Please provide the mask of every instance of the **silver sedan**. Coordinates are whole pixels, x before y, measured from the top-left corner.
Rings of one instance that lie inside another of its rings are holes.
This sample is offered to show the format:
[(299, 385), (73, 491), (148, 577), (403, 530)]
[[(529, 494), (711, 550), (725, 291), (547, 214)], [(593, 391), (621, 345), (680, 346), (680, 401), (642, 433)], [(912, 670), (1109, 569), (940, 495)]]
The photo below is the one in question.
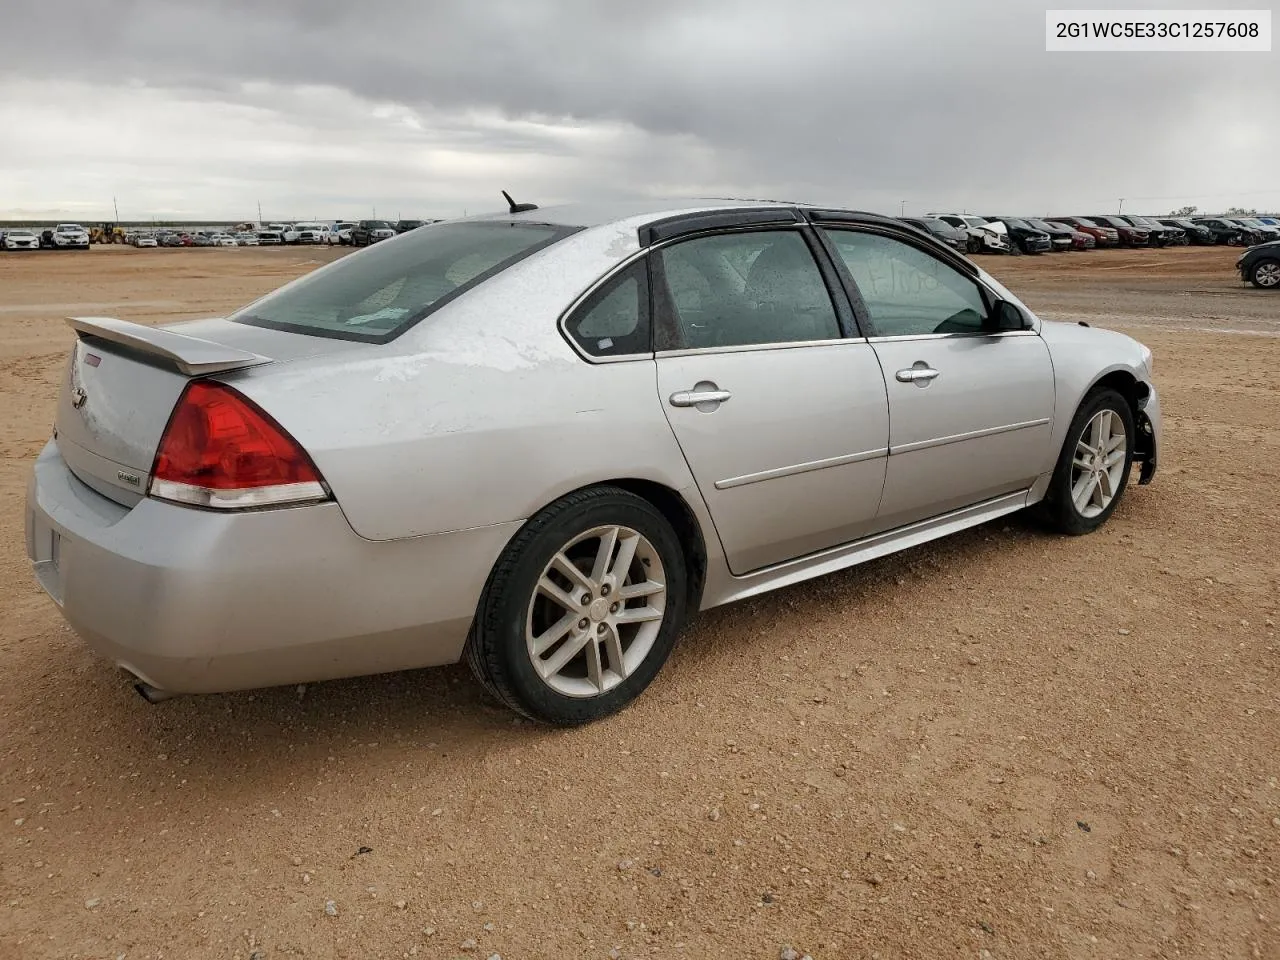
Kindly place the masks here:
[(1145, 484), (1155, 472), (1161, 425), (1150, 350), (1120, 333), (1041, 320), (990, 275), (924, 233), (877, 215), (783, 205), (718, 201), (529, 209), (425, 226), (308, 274), (228, 317), (151, 328), (110, 318), (78, 318), (51, 441), (38, 458), (28, 491), (26, 545), (36, 576), (73, 627), (98, 652), (133, 675), (147, 698), (304, 682), (467, 660), (484, 686), (511, 708), (548, 723), (580, 724), (622, 708), (655, 677), (691, 613), (829, 573), (1030, 507), (1056, 532), (1085, 534), (1108, 520), (1132, 477)]

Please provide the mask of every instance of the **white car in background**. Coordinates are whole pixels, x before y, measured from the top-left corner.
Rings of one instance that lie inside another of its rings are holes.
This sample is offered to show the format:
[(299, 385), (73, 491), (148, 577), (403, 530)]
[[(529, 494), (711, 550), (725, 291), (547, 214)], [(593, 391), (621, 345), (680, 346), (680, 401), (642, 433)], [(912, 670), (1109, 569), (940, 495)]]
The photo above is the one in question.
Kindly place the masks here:
[(300, 244), (329, 244), (330, 227), (326, 224), (317, 222), (303, 222), (295, 226), (297, 237), (296, 242)]
[(32, 231), (24, 229), (15, 229), (4, 232), (3, 237), (3, 250), (40, 249), (40, 240), (38, 234)]
[(251, 232), (243, 231), (235, 234), (234, 238), (238, 246), (259, 246), (259, 241), (258, 236)]
[(158, 243), (154, 235), (146, 234), (137, 234), (132, 238), (131, 243), (137, 248), (147, 247), (152, 248), (157, 247)]
[(351, 245), (351, 232), (356, 225), (355, 222), (342, 221), (334, 224), (330, 230), (329, 236), (327, 242), (331, 245)]
[(212, 238), (214, 246), (225, 247), (234, 247), (238, 246), (236, 239), (229, 234), (223, 233), (214, 234)]
[(66, 249), (81, 249), (88, 250), (90, 245), (89, 233), (86, 228), (81, 225), (72, 223), (63, 223), (56, 226), (52, 233), (52, 243), (55, 248)]
[(964, 214), (943, 214), (931, 213), (926, 215), (939, 219), (966, 232), (968, 239), (966, 252), (971, 254), (981, 252), (1011, 253), (1012, 248), (1006, 225), (999, 221), (989, 222), (980, 217)]

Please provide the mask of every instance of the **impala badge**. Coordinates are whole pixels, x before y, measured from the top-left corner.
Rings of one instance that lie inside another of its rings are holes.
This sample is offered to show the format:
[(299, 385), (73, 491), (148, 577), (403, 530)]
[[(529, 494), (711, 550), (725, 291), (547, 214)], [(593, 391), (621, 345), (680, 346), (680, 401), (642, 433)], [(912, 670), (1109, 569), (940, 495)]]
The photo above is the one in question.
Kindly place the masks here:
[(140, 486), (140, 476), (122, 471), (118, 471), (117, 474), (118, 479), (135, 487)]

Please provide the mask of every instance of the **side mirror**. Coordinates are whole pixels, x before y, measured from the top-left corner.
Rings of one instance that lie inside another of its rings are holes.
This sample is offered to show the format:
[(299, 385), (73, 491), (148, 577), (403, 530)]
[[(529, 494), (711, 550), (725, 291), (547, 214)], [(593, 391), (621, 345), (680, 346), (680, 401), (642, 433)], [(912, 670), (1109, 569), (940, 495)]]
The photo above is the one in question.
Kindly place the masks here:
[(1010, 302), (998, 299), (995, 304), (992, 313), (992, 325), (995, 332), (1000, 332), (1024, 330), (1032, 328), (1030, 320), (1017, 306)]

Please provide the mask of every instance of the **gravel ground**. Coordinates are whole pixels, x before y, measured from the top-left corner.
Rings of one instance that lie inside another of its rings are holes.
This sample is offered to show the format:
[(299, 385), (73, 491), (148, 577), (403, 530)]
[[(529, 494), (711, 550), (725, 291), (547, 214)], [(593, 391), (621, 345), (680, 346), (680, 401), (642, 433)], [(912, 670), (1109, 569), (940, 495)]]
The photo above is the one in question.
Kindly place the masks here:
[(1131, 491), (1103, 531), (1077, 540), (1044, 535), (1017, 518), (697, 618), (653, 688), (626, 713), (583, 730), (536, 729), (489, 705), (461, 667), (148, 705), (76, 639), (31, 578), (21, 542), (23, 492), (32, 459), (49, 434), (57, 381), (71, 338), (62, 315), (98, 312), (148, 322), (222, 312), (335, 255), (331, 250), (116, 250), (0, 256), (0, 526), (0, 782), (0, 958), (318, 957), (695, 958), (946, 958), (1280, 958), (1280, 699), (1276, 543), (1280, 528), (1280, 391), (1270, 373), (1280, 358), (1280, 298), (1242, 287), (1230, 269), (1237, 251), (1192, 249), (987, 259), (982, 262), (1045, 315), (1128, 329), (1153, 347), (1168, 431), (1157, 482)]

